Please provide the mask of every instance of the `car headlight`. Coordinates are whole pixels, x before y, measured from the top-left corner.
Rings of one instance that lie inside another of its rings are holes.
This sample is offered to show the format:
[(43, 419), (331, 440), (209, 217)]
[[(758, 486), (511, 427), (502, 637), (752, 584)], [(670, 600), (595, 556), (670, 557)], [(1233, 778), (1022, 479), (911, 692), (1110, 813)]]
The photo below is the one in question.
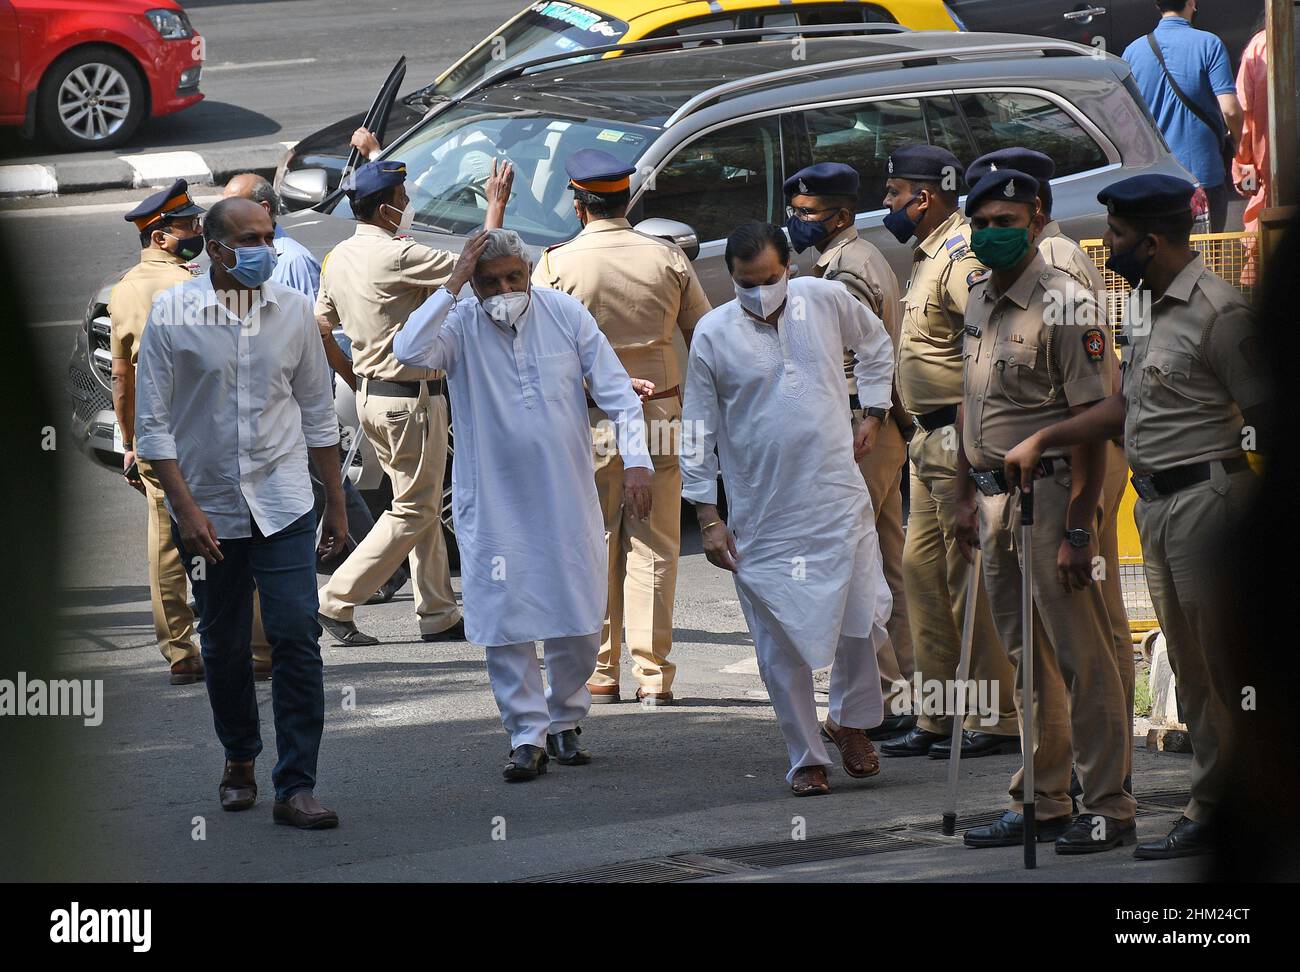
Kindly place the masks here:
[(189, 38), (194, 35), (194, 31), (184, 11), (162, 8), (147, 11), (146, 15), (163, 39), (182, 39)]

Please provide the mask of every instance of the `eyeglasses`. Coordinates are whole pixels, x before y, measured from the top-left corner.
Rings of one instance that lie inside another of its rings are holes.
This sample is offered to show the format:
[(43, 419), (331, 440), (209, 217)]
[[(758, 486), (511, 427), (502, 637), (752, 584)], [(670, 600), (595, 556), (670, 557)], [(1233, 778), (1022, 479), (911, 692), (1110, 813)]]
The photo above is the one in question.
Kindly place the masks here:
[(793, 218), (797, 216), (800, 220), (807, 221), (814, 221), (821, 214), (835, 212), (839, 211), (843, 207), (831, 207), (820, 209), (813, 209), (805, 207), (800, 207), (786, 206), (785, 211), (787, 218)]

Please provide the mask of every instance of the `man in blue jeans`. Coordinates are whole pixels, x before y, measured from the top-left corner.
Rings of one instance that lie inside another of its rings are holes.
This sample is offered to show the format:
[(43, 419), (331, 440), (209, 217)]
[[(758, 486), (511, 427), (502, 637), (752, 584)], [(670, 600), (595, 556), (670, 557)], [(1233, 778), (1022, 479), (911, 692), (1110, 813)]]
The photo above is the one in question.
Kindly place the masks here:
[[(304, 295), (269, 279), (276, 260), (273, 223), (261, 205), (233, 197), (213, 205), (204, 231), (211, 272), (163, 292), (153, 304), (138, 362), (136, 452), (151, 462), (163, 487), (178, 549), (194, 584), (208, 691), (216, 731), (227, 756), (218, 794), (223, 810), (250, 809), (257, 797), (254, 763), (262, 748), (250, 646), (253, 587), (259, 591), (263, 624), (272, 649), (272, 692), (278, 760), (273, 770), (275, 822), (306, 829), (337, 827), (339, 817), (319, 803), (313, 793), (324, 711), (315, 569), (316, 555), (341, 551), (348, 535), (339, 464), (339, 434), (330, 392), (329, 369), (310, 303)], [(321, 548), (317, 548), (308, 454), (326, 491)]]
[[(1243, 113), (1238, 101), (1230, 57), (1221, 39), (1216, 34), (1192, 28), (1198, 0), (1155, 0), (1161, 15), (1153, 36), (1166, 64), (1163, 68), (1146, 34), (1131, 42), (1122, 57), (1130, 66), (1137, 86), (1177, 161), (1195, 177), (1207, 194), (1211, 232), (1223, 232), (1231, 182), (1221, 154), (1221, 132), (1228, 131), (1236, 142), (1240, 142)], [(1213, 130), (1183, 103), (1169, 81), (1170, 76), (1187, 98), (1217, 127)]]

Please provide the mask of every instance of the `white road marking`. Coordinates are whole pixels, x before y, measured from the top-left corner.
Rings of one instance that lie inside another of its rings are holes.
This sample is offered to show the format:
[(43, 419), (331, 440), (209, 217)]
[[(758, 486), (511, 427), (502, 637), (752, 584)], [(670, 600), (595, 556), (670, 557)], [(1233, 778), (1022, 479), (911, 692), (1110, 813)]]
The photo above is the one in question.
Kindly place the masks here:
[(203, 68), (204, 76), (216, 72), (251, 69), (259, 69), (315, 63), (317, 59), (313, 57), (238, 63), (228, 62), (212, 65), (205, 64)]
[(11, 195), (33, 195), (57, 192), (58, 184), (53, 172), (48, 166), (37, 164), (19, 164), (15, 165), (0, 166), (0, 196)]
[[(43, 217), (54, 217), (119, 212), (123, 215), (133, 207), (133, 200), (125, 200), (121, 202), (84, 204), (78, 206), (38, 207), (19, 209), (0, 209), (0, 218)], [(223, 197), (219, 195), (191, 197), (201, 206), (208, 208)]]
[(181, 178), (197, 182), (211, 182), (212, 174), (207, 164), (199, 153), (191, 151), (132, 154), (119, 156), (120, 160), (131, 166), (135, 174), (134, 180), (137, 187), (170, 185), (174, 181)]

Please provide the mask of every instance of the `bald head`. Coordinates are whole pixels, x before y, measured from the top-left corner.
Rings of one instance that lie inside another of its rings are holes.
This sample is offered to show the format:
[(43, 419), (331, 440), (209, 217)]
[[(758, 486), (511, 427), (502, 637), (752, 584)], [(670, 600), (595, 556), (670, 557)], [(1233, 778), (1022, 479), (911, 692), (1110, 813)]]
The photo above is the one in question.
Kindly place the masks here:
[(279, 198), (272, 185), (267, 179), (253, 172), (239, 173), (230, 179), (223, 190), (223, 198), (241, 198), (261, 204), (274, 223), (280, 207)]

